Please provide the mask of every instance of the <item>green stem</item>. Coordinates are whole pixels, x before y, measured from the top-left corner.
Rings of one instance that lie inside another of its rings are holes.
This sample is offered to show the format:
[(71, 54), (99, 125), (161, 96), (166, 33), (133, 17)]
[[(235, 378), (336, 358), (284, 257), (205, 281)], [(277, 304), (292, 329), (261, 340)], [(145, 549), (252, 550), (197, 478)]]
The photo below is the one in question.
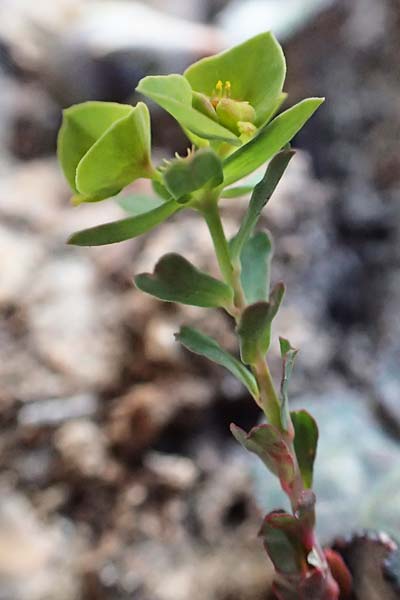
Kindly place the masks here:
[(215, 198), (211, 198), (205, 203), (203, 203), (200, 209), (205, 219), (212, 239), (221, 273), (226, 283), (234, 289), (234, 281), (233, 270), (229, 250), (218, 208), (217, 201)]
[[(235, 314), (236, 322), (240, 320), (241, 314), (246, 307), (246, 303), (240, 277), (240, 263), (237, 261), (233, 266), (230, 254), (227, 240), (224, 231), (218, 208), (217, 199), (213, 198), (202, 205), (202, 211), (209, 229), (214, 246), (221, 272), (225, 280), (234, 290), (235, 306), (237, 310)], [(261, 406), (269, 422), (277, 427), (281, 430), (280, 404), (266, 360), (260, 355), (251, 367), (259, 385), (260, 393)]]
[[(235, 305), (232, 314), (238, 324), (242, 314), (247, 305), (241, 281), (241, 270), (240, 259), (232, 260), (219, 212), (218, 205), (218, 198), (214, 197), (205, 198), (198, 207), (204, 216), (212, 239), (221, 272), (226, 283), (233, 288)], [(292, 458), (296, 474), (292, 492), (288, 494), (294, 515), (300, 499), (305, 489), (292, 439), (283, 429), (280, 412), (280, 401), (273, 382), (266, 358), (260, 354), (250, 366), (255, 377), (260, 391), (260, 400), (259, 404), (265, 414), (268, 421), (282, 432), (287, 442)], [(309, 534), (313, 542), (314, 548), (326, 573), (328, 578), (331, 577), (329, 568), (315, 534), (314, 528), (311, 526)], [(314, 508), (312, 514), (311, 522), (315, 521)]]
[(280, 412), (280, 405), (279, 401), (272, 378), (266, 359), (260, 355), (257, 359), (255, 363), (251, 366), (253, 373), (256, 378), (259, 387), (261, 399), (261, 404), (268, 421), (269, 422), (280, 430), (282, 428)]

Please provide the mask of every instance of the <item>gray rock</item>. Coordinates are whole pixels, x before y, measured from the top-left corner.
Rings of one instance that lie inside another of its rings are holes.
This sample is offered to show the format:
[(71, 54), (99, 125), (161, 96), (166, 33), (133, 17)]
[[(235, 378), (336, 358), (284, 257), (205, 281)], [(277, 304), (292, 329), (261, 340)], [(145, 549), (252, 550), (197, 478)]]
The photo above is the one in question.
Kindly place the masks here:
[(76, 576), (76, 570), (79, 563), (83, 547), (71, 527), (60, 519), (50, 525), (42, 522), (37, 516), (31, 504), (24, 496), (13, 491), (3, 483), (0, 488), (1, 501), (0, 506), (0, 600), (68, 600), (81, 598), (80, 580)]
[(280, 39), (289, 37), (297, 32), (306, 24), (312, 21), (313, 17), (331, 4), (334, 0), (287, 0), (283, 2), (279, 0), (237, 0), (232, 2), (219, 14), (218, 22), (223, 30), (229, 37), (232, 44), (243, 41), (265, 30), (268, 23), (267, 29), (273, 31)]
[(193, 461), (188, 458), (176, 455), (169, 455), (156, 452), (147, 453), (144, 463), (147, 468), (152, 474), (156, 476), (159, 482), (173, 489), (183, 491), (190, 489), (196, 481), (199, 475), (199, 471)]
[(101, 290), (96, 289), (97, 275), (92, 262), (87, 258), (83, 260), (77, 253), (54, 256), (41, 270), (25, 300), (27, 313), (31, 329), (32, 341), (41, 357), (57, 371), (65, 374), (81, 385), (98, 389), (114, 381), (117, 373), (119, 359), (123, 350), (123, 344), (115, 314), (110, 314), (112, 298)]
[(49, 425), (57, 425), (65, 421), (78, 418), (92, 416), (98, 411), (98, 402), (97, 397), (91, 394), (80, 394), (69, 397), (56, 398), (41, 400), (24, 404), (21, 408), (18, 414), (18, 421), (20, 425), (37, 427)]
[(104, 476), (108, 460), (107, 451), (107, 441), (105, 435), (95, 423), (85, 419), (78, 419), (69, 422), (63, 425), (55, 432), (54, 439), (55, 445), (67, 467), (79, 473), (84, 477), (99, 477)]

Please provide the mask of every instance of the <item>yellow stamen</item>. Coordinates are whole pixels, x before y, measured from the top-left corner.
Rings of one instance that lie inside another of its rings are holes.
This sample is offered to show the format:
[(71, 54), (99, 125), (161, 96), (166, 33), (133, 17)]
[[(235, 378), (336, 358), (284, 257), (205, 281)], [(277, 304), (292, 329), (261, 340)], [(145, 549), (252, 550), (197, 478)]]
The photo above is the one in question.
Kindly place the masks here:
[(222, 96), (223, 86), (223, 82), (220, 80), (219, 80), (216, 85), (216, 91), (218, 96), (220, 97)]
[(225, 95), (228, 97), (230, 97), (231, 91), (231, 83), (230, 81), (226, 81), (225, 84)]

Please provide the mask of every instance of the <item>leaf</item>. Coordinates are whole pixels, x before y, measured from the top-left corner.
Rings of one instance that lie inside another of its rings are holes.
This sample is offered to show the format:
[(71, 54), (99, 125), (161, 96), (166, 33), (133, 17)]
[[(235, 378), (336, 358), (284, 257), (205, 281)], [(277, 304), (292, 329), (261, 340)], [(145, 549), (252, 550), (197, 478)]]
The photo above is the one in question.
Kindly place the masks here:
[(271, 161), (262, 180), (256, 185), (252, 194), (249, 205), (239, 230), (233, 239), (230, 246), (231, 257), (234, 260), (239, 256), (244, 245), (252, 234), (264, 207), (271, 197), (283, 175), (289, 163), (295, 152), (291, 150), (283, 150), (274, 157)]
[(187, 80), (181, 75), (173, 74), (166, 76), (147, 76), (140, 81), (136, 90), (151, 99), (158, 104), (174, 117), (183, 128), (188, 130), (201, 138), (212, 139), (229, 142), (231, 144), (239, 146), (241, 142), (236, 135), (196, 109), (192, 105), (192, 90)]
[(152, 229), (164, 221), (170, 216), (182, 208), (180, 205), (172, 200), (150, 211), (140, 215), (108, 223), (80, 231), (72, 235), (67, 243), (82, 246), (95, 246), (115, 243), (134, 238)]
[(236, 439), (244, 448), (257, 455), (271, 472), (279, 477), (282, 488), (288, 493), (291, 489), (295, 478), (295, 469), (289, 448), (278, 429), (272, 425), (268, 424), (255, 427), (247, 434), (244, 430), (232, 423), (230, 427), (232, 433)]
[(281, 412), (281, 421), (283, 426), (286, 431), (290, 431), (291, 427), (291, 423), (289, 411), (288, 387), (294, 364), (298, 351), (292, 347), (289, 341), (283, 338), (279, 338), (281, 355), (283, 362), (282, 377), (280, 390)]
[(57, 146), (58, 158), (66, 178), (71, 188), (78, 194), (75, 178), (77, 166), (82, 158), (90, 148), (107, 130), (114, 123), (128, 115), (132, 107), (125, 105), (114, 103), (91, 101), (71, 106), (63, 111), (63, 121), (58, 135)]
[(312, 488), (314, 462), (316, 455), (318, 440), (318, 427), (313, 417), (305, 410), (299, 411), (291, 411), (291, 417), (295, 431), (294, 446), (304, 484), (307, 489)]
[(249, 364), (255, 363), (258, 357), (265, 355), (269, 347), (270, 343), (271, 324), (273, 319), (276, 315), (284, 295), (285, 289), (283, 283), (278, 283), (272, 292), (268, 302), (258, 302), (246, 307), (242, 314), (237, 330), (240, 340), (241, 357), (243, 362)]
[(199, 270), (183, 257), (178, 254), (171, 253), (165, 255), (158, 261), (153, 274), (140, 274), (135, 277), (135, 284), (141, 290), (162, 300), (203, 307), (229, 307), (233, 301), (233, 291), (228, 285)]
[(287, 144), (288, 144), (304, 125), (323, 102), (324, 98), (309, 98), (297, 104), (279, 115), (270, 123), (260, 130), (258, 134), (247, 143), (226, 158), (223, 164), (224, 168), (224, 180), (226, 187), (244, 177), (259, 167), (271, 158)]
[(135, 107), (130, 107), (127, 115), (112, 124), (100, 138), (99, 137), (82, 158), (76, 169), (76, 186), (80, 195), (95, 200), (100, 200), (114, 195), (134, 180), (143, 177), (152, 178), (152, 169), (150, 157), (151, 153), (150, 118), (147, 106), (141, 102)]
[(241, 186), (240, 186), (229, 188), (224, 189), (222, 193), (221, 192), (221, 197), (226, 199), (240, 197), (244, 196), (251, 192), (254, 188), (254, 185), (243, 185)]
[(241, 267), (241, 281), (245, 297), (248, 303), (253, 303), (259, 301), (267, 300), (269, 295), (270, 279), (270, 270), (272, 254), (272, 245), (268, 234), (264, 232), (257, 232), (254, 236), (250, 238), (244, 246), (240, 255)]
[(152, 187), (155, 193), (163, 199), (168, 201), (173, 199), (171, 195), (162, 183), (156, 179), (155, 179), (150, 183), (152, 183)]
[(215, 93), (215, 88), (218, 81), (231, 82), (231, 97), (237, 100), (249, 102), (256, 112), (256, 125), (261, 126), (273, 111), (280, 97), (286, 73), (286, 67), (284, 55), (281, 47), (274, 36), (270, 33), (261, 33), (241, 44), (219, 54), (205, 58), (191, 65), (184, 73), (193, 90), (212, 97)]
[(150, 139), (150, 121), (147, 107), (141, 102), (135, 107), (115, 103), (101, 102), (86, 102), (66, 109), (63, 114), (63, 121), (58, 138), (58, 156), (65, 175), (71, 187), (76, 194), (75, 202), (96, 201), (115, 195), (128, 184), (140, 177), (152, 177)]
[[(327, 547), (324, 551), (325, 557), (328, 563), (331, 572), (334, 579), (337, 583), (340, 589), (340, 598), (347, 599), (351, 598), (353, 587), (353, 582), (351, 573), (342, 556), (337, 552)], [(388, 561), (390, 561), (390, 556), (385, 562), (384, 568), (386, 572), (385, 575), (388, 575)], [(397, 568), (400, 569), (400, 565), (399, 556), (397, 558)], [(394, 580), (394, 578), (387, 577), (384, 579)], [(398, 591), (400, 588), (398, 585)]]
[(222, 162), (216, 153), (211, 148), (204, 148), (197, 151), (187, 158), (174, 160), (163, 172), (163, 178), (167, 189), (174, 198), (178, 201), (183, 202), (188, 199), (191, 193), (201, 188), (204, 189), (216, 187), (223, 182)]
[(325, 573), (319, 569), (314, 569), (312, 573), (307, 577), (303, 579), (299, 587), (299, 591), (301, 600), (308, 600), (310, 597), (313, 600), (337, 600), (339, 589), (332, 590), (332, 584), (328, 584)]
[(251, 372), (239, 361), (226, 351), (212, 338), (193, 328), (186, 327), (181, 328), (180, 332), (176, 335), (176, 339), (186, 348), (192, 352), (201, 355), (218, 364), (224, 367), (234, 375), (248, 390), (257, 402), (259, 396), (258, 387), (255, 379)]
[(259, 534), (263, 539), (266, 550), (277, 572), (286, 575), (301, 575), (304, 571), (305, 557), (300, 538), (299, 525), (295, 518), (291, 515), (282, 511), (275, 511), (266, 516), (263, 523)]
[(165, 203), (163, 199), (154, 196), (150, 196), (143, 194), (133, 194), (125, 196), (121, 196), (116, 199), (121, 208), (127, 213), (132, 216), (136, 216), (144, 214), (159, 207)]

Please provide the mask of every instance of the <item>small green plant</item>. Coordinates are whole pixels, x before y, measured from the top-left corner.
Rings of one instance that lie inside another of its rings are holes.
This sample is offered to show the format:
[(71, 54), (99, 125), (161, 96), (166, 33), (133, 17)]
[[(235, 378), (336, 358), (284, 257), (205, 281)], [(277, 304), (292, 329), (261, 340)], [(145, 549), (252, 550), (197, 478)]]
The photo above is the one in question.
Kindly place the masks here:
[[(276, 569), (275, 595), (282, 600), (338, 600), (339, 594), (338, 581), (346, 581), (347, 574), (339, 556), (322, 551), (315, 534), (315, 497), (312, 491), (313, 468), (318, 438), (317, 425), (309, 413), (303, 410), (291, 412), (288, 403), (288, 384), (297, 352), (286, 339), (280, 339), (283, 373), (280, 388), (275, 388), (266, 358), (271, 342), (271, 324), (280, 307), (286, 289), (281, 282), (270, 289), (271, 242), (268, 233), (256, 229), (261, 213), (277, 186), (294, 154), (288, 144), (322, 103), (322, 98), (308, 98), (276, 116), (286, 96), (283, 91), (286, 69), (283, 51), (272, 34), (263, 33), (221, 54), (201, 60), (188, 68), (183, 75), (149, 76), (140, 81), (137, 91), (158, 104), (174, 117), (189, 138), (191, 146), (186, 156), (167, 160), (156, 168), (152, 161), (149, 111), (141, 101), (135, 107), (113, 103), (88, 102), (65, 109), (58, 141), (59, 160), (74, 194), (73, 203), (93, 202), (114, 196), (137, 178), (151, 179), (154, 192), (153, 198), (129, 197), (123, 202), (131, 217), (75, 233), (69, 243), (88, 246), (116, 243), (146, 233), (179, 211), (190, 209), (204, 218), (210, 232), (221, 274), (219, 280), (199, 270), (181, 255), (171, 253), (161, 257), (152, 274), (138, 274), (135, 279), (136, 287), (164, 301), (225, 310), (232, 318), (240, 349), (240, 360), (227, 352), (212, 337), (185, 325), (176, 336), (184, 347), (225, 367), (243, 384), (265, 415), (266, 423), (255, 427), (247, 433), (232, 423), (232, 433), (242, 446), (257, 455), (278, 479), (291, 504), (292, 514), (276, 510), (265, 517), (260, 533), (269, 556)], [(227, 241), (220, 215), (219, 204), (221, 198), (232, 198), (251, 192), (251, 199), (237, 233)], [(255, 186), (236, 183), (268, 162), (265, 174)]]

